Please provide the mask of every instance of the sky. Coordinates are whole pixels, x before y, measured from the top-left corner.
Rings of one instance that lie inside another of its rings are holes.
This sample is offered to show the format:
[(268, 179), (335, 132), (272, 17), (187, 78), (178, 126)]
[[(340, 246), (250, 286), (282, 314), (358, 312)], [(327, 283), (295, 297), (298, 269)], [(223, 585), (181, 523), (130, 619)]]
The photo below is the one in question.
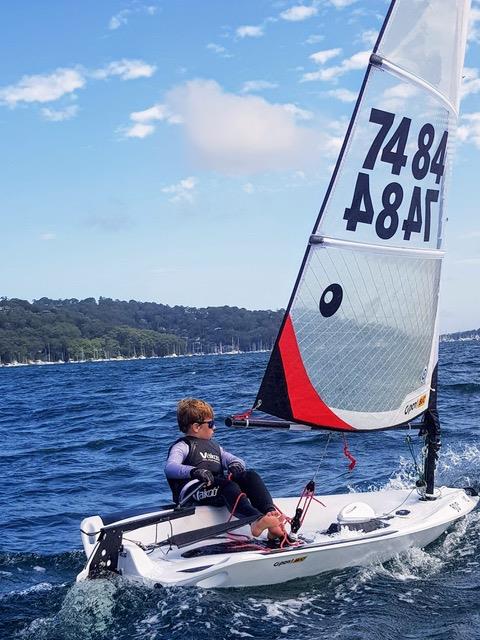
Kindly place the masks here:
[[(321, 0), (302, 3), (271, 0), (124, 0), (51, 0), (47, 2), (6, 0), (0, 4), (0, 111), (1, 143), (0, 218), (3, 230), (1, 295), (26, 299), (106, 297), (195, 306), (233, 305), (253, 309), (279, 309), (287, 303), (365, 72), (365, 65), (389, 3), (383, 0)], [(444, 262), (441, 301), (441, 332), (480, 328), (480, 220), (478, 216), (480, 143), (480, 3), (474, 1), (465, 68), (458, 146), (448, 202), (447, 255)]]

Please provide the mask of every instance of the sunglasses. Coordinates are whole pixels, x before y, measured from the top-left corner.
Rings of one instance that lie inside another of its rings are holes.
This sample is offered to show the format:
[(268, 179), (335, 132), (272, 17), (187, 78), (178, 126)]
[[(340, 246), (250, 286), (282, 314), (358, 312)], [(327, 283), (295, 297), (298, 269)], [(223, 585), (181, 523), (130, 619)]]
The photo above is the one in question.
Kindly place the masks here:
[(215, 425), (215, 421), (212, 419), (207, 421), (205, 420), (201, 422), (199, 422), (195, 423), (201, 426), (204, 424), (207, 424), (210, 429), (213, 429)]

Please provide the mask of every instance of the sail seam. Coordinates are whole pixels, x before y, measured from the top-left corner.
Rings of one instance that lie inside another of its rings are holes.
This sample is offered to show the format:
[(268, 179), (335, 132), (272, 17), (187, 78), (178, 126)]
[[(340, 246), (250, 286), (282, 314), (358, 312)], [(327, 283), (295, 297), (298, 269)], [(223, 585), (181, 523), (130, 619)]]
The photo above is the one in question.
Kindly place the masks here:
[(425, 90), (440, 101), (458, 117), (459, 111), (447, 97), (432, 85), (423, 79), (397, 65), (385, 58), (377, 54), (373, 54), (370, 58), (370, 63), (375, 67), (380, 67), (403, 79), (410, 81), (413, 84)]

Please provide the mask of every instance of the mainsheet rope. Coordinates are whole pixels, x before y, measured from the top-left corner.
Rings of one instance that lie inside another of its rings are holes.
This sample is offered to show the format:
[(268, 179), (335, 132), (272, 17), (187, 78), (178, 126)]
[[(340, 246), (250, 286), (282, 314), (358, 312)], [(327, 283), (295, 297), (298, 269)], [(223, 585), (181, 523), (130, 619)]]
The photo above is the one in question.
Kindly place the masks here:
[[(330, 432), (327, 441), (327, 442), (312, 479), (305, 486), (300, 497), (295, 510), (295, 515), (291, 518), (287, 516), (275, 505), (276, 508), (290, 525), (292, 534), (296, 534), (302, 526), (313, 500), (325, 507), (326, 505), (314, 496), (315, 488), (315, 481), (327, 451), (332, 435)], [(349, 450), (347, 440), (343, 433), (343, 452), (349, 461), (348, 472), (352, 471), (356, 465), (356, 461)], [(282, 548), (287, 540), (289, 534), (285, 534), (280, 546)]]
[[(314, 494), (315, 490), (315, 481), (326, 454), (333, 433), (329, 433), (325, 447), (312, 478), (305, 486), (300, 496), (296, 507), (294, 516), (290, 517), (281, 511), (278, 506), (274, 504), (275, 509), (281, 514), (285, 522), (290, 523), (291, 533), (296, 534), (303, 524), (304, 521), (312, 502), (315, 501), (325, 507), (325, 504), (316, 498)], [(356, 464), (356, 460), (350, 452), (345, 434), (343, 434), (343, 452), (345, 456), (349, 461), (348, 470), (349, 474), (353, 470)], [(250, 409), (242, 413), (234, 415), (233, 418), (239, 420), (248, 420), (254, 411), (260, 407), (260, 401)], [(290, 546), (295, 546), (301, 543), (292, 543), (286, 530), (280, 545), (282, 549), (288, 540)], [(229, 519), (230, 520), (233, 515), (241, 496), (246, 494), (240, 494), (237, 499)], [(340, 474), (339, 477), (346, 474)]]

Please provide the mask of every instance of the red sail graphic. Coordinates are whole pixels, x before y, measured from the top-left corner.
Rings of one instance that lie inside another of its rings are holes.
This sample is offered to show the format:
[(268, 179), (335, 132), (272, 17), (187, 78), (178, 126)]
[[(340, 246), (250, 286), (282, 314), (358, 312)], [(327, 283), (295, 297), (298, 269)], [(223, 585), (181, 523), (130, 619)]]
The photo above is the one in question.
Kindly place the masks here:
[(314, 388), (305, 369), (299, 349), (292, 322), (289, 315), (285, 322), (279, 341), (279, 347), (284, 370), (289, 399), (295, 421), (308, 423), (343, 430), (351, 431), (355, 429), (337, 416), (322, 400)]

